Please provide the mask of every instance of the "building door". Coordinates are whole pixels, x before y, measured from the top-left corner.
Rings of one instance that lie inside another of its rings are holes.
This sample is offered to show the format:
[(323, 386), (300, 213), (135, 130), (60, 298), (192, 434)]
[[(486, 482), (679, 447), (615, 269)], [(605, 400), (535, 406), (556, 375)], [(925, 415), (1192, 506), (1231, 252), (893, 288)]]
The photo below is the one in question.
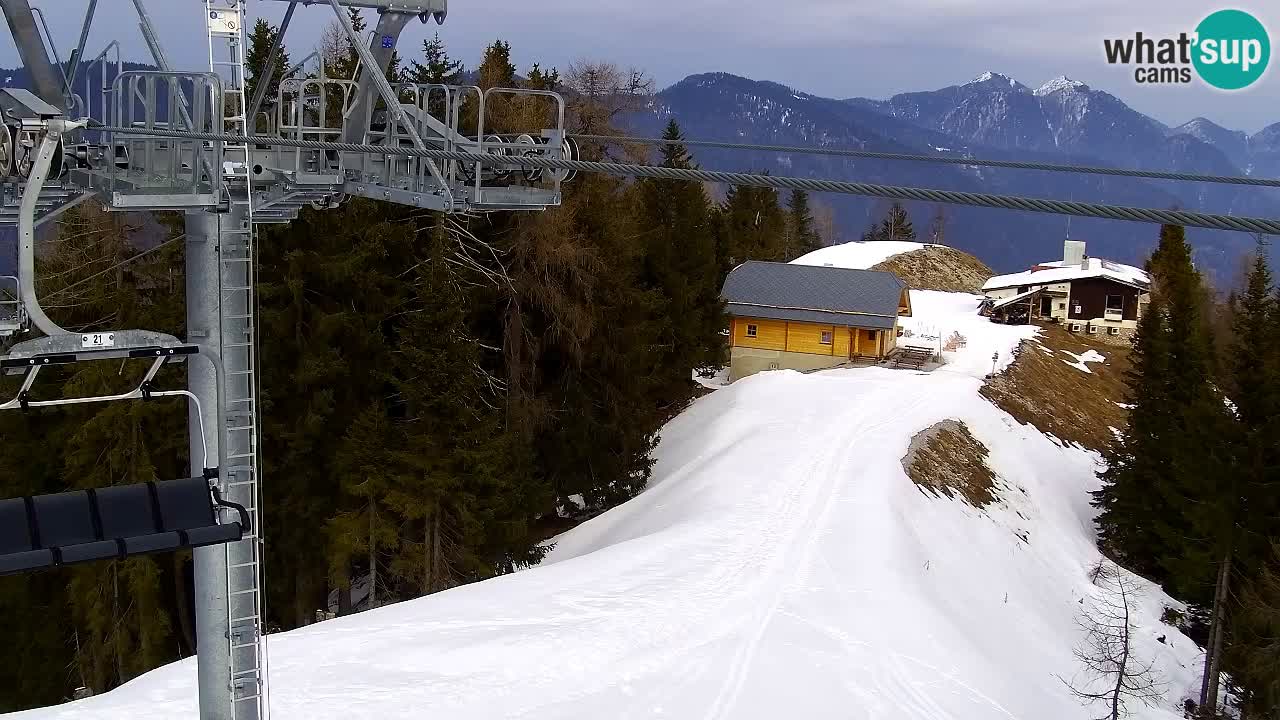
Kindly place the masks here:
[(1042, 296), (1040, 299), (1040, 317), (1050, 317), (1052, 314), (1053, 299), (1048, 296)]

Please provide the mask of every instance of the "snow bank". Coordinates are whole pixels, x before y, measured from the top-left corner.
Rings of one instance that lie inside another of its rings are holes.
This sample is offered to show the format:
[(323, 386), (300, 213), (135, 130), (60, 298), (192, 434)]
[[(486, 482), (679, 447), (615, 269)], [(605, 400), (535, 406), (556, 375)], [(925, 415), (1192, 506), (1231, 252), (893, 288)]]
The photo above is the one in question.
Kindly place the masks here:
[[(541, 567), (270, 638), (274, 720), (573, 718), (873, 718), (922, 720), (1061, 719), (1088, 717), (1060, 679), (1075, 675), (1081, 601), (1094, 592), (1087, 571), (1098, 559), (1087, 492), (1096, 487), (1097, 455), (1060, 444), (987, 403), (977, 395), (992, 352), (1007, 354), (1029, 329), (991, 324), (973, 314), (977, 296), (914, 292), (915, 326), (965, 333), (969, 342), (949, 355), (948, 372), (921, 373), (875, 367), (804, 374), (785, 371), (758, 374), (701, 398), (664, 429), (651, 485), (641, 496), (564, 534)], [(946, 419), (962, 420), (990, 451), (989, 463), (999, 477), (1000, 501), (985, 510), (925, 494), (906, 477), (900, 462), (916, 432)], [(195, 664), (186, 660), (148, 674), (109, 694), (18, 717), (67, 720), (152, 720), (196, 717)], [(1189, 639), (1158, 622), (1167, 597), (1141, 581), (1135, 643), (1139, 656), (1153, 661), (1171, 690), (1159, 708), (1139, 709), (1136, 718), (1175, 720), (1178, 702), (1196, 686), (1197, 649)]]
[(871, 241), (869, 242), (849, 242), (822, 248), (795, 259), (791, 263), (806, 265), (830, 265), (836, 267), (855, 269), (868, 269), (896, 255), (922, 249), (927, 246), (921, 243), (900, 241)]

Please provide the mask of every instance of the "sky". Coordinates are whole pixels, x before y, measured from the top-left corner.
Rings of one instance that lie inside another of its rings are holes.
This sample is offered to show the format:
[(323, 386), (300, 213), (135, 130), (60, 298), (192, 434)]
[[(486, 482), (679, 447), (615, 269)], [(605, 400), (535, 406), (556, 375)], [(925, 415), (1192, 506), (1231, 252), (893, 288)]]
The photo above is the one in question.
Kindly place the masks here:
[[(1136, 109), (1174, 126), (1200, 115), (1226, 127), (1253, 132), (1280, 120), (1280, 60), (1274, 59), (1266, 75), (1247, 90), (1227, 93), (1199, 85), (1146, 86), (1135, 83), (1131, 68), (1106, 65), (1102, 39), (1143, 34), (1164, 37), (1192, 31), (1204, 16), (1225, 6), (1198, 0), (753, 0), (452, 0), (445, 25), (413, 23), (400, 42), (401, 54), (415, 55), (423, 39), (439, 30), (451, 54), (473, 68), (488, 43), (500, 38), (512, 44), (513, 58), (523, 72), (532, 62), (561, 67), (576, 59), (604, 60), (644, 70), (662, 88), (694, 73), (719, 71), (778, 82), (821, 96), (883, 98), (899, 92), (927, 90), (963, 83), (987, 71), (1004, 73), (1034, 88), (1061, 74), (1116, 95)], [(183, 68), (208, 67), (201, 0), (144, 0), (173, 62)], [(131, 0), (101, 0), (87, 52), (94, 55), (111, 39), (121, 40), (127, 59), (147, 60)], [(45, 8), (58, 49), (65, 56), (76, 41), (87, 0), (34, 0), (33, 5)], [(333, 14), (322, 2), (298, 9), (286, 40), (294, 59), (306, 55)], [(1228, 6), (1250, 11), (1280, 40), (1280, 5), (1256, 0), (1235, 0)], [(277, 23), (288, 4), (279, 0), (249, 0), (249, 12)], [(15, 66), (17, 54), (7, 37), (0, 45), (0, 65)]]

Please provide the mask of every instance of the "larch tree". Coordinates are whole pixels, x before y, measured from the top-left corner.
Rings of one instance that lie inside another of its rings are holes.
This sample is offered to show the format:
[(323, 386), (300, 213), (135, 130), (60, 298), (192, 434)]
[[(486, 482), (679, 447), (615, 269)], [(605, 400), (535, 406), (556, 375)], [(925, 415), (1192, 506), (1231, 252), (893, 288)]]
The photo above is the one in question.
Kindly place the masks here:
[(1138, 629), (1133, 617), (1137, 601), (1137, 587), (1120, 568), (1111, 567), (1102, 560), (1092, 574), (1098, 593), (1086, 606), (1079, 623), (1085, 634), (1085, 639), (1075, 650), (1075, 656), (1082, 667), (1080, 672), (1068, 685), (1074, 695), (1086, 705), (1101, 705), (1105, 710), (1095, 720), (1122, 720), (1131, 714), (1134, 701), (1150, 706), (1159, 701), (1163, 689), (1153, 662), (1140, 657), (1134, 642)]

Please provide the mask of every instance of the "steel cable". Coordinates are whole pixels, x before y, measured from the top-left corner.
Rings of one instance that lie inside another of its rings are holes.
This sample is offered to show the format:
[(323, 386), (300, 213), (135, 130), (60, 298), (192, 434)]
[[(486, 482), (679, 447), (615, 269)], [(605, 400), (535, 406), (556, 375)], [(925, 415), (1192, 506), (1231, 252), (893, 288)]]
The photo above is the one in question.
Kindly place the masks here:
[(1280, 188), (1280, 179), (1211, 175), (1063, 164), (970, 158), (944, 155), (939, 156), (833, 148), (823, 148), (697, 140), (669, 140), (658, 138), (573, 134), (574, 139), (620, 144), (665, 145), (679, 144), (688, 147), (702, 147), (782, 153), (924, 162), (1057, 172), (1064, 172), (1155, 179)]
[(587, 172), (620, 177), (650, 178), (822, 192), (1067, 215), (1187, 226), (1273, 235), (1280, 234), (1280, 220), (1092, 203), (982, 193), (756, 174), (576, 160), (564, 160), (522, 155), (500, 155), (259, 136), (254, 136), (103, 126), (96, 128), (105, 132), (226, 142), (248, 142), (267, 147), (286, 147), (404, 157), (413, 157)]

